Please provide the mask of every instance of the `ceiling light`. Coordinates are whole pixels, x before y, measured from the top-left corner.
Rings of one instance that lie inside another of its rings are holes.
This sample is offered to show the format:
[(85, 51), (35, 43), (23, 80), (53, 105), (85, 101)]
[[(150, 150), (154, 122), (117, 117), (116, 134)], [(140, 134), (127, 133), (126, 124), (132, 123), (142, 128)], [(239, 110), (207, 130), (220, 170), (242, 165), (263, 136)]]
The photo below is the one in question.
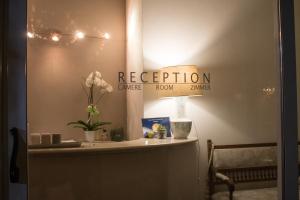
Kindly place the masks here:
[(109, 33), (104, 33), (103, 37), (106, 39), (110, 39), (110, 37), (111, 37)]
[(27, 37), (30, 38), (34, 38), (35, 37), (34, 33), (30, 32), (27, 32)]
[(75, 38), (78, 39), (82, 39), (86, 36), (85, 35), (84, 33), (80, 31), (76, 31), (75, 34)]
[(54, 32), (51, 36), (51, 40), (55, 42), (61, 41), (60, 40), (61, 36), (59, 34), (55, 33)]

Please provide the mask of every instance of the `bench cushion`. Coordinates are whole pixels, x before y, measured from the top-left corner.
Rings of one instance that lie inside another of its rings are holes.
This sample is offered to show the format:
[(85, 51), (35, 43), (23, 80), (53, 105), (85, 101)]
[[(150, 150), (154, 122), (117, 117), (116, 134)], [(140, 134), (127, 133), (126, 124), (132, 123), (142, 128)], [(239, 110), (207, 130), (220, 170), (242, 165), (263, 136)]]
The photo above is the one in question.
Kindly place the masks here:
[(258, 147), (254, 148), (245, 148), (223, 149), (215, 149), (214, 151), (213, 164), (215, 168), (242, 168), (253, 167), (272, 166), (276, 166), (277, 164), (276, 153), (277, 155), (276, 148), (277, 147)]

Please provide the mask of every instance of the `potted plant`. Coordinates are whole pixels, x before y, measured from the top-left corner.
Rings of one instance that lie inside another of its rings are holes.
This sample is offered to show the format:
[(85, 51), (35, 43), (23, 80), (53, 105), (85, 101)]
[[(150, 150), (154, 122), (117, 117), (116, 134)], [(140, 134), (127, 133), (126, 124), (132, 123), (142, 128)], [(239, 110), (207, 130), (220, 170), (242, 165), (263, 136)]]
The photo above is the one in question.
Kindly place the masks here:
[[(113, 90), (112, 86), (105, 81), (102, 77), (101, 73), (97, 71), (89, 74), (85, 81), (85, 84), (82, 84), (82, 87), (88, 99), (88, 105), (86, 111), (87, 109), (88, 116), (86, 121), (82, 120), (80, 120), (73, 122), (68, 123), (68, 125), (72, 126), (75, 128), (79, 128), (83, 130), (85, 134), (85, 137), (88, 142), (92, 142), (94, 141), (96, 132), (102, 129), (104, 125), (112, 124), (109, 122), (104, 122), (100, 121), (99, 116), (100, 112), (98, 111), (97, 106), (96, 106), (104, 95), (108, 93), (111, 93)], [(93, 100), (96, 98), (96, 101)]]
[(160, 125), (158, 129), (158, 133), (159, 139), (164, 139), (165, 138), (167, 134), (167, 130), (165, 126), (161, 125)]

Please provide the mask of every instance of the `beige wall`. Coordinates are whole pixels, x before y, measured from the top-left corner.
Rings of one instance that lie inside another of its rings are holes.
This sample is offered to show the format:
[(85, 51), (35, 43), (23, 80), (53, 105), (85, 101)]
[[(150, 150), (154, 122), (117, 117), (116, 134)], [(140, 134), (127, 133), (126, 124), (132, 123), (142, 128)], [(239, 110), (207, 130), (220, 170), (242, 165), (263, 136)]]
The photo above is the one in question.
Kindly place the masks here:
[[(274, 18), (276, 10), (276, 2), (272, 0), (263, 1), (259, 0), (232, 0), (228, 1), (210, 0), (143, 0), (143, 46), (145, 70), (151, 70), (170, 65), (194, 64), (211, 73), (211, 91), (205, 92), (204, 97), (185, 98), (185, 113), (187, 117), (193, 120), (193, 126), (192, 135), (197, 135), (200, 140), (201, 149), (200, 156), (200, 193), (204, 195), (207, 167), (206, 140), (211, 139), (218, 144), (227, 144), (261, 142), (274, 142), (280, 130), (279, 78), (279, 70), (277, 52), (276, 27)], [(148, 92), (145, 88), (144, 99), (144, 117), (165, 116), (176, 117), (176, 103), (174, 99), (166, 99), (162, 100), (155, 98), (155, 94)], [(262, 90), (266, 87), (276, 87), (275, 95), (269, 96), (263, 95)]]
[(105, 80), (112, 84), (116, 90), (113, 93), (105, 96), (99, 105), (102, 119), (113, 123), (112, 127), (124, 127), (126, 123), (126, 93), (117, 90), (117, 75), (119, 71), (125, 71), (125, 29), (126, 24), (125, 17), (125, 0), (75, 0), (71, 3), (67, 0), (30, 0), (28, 5), (28, 11), (29, 29), (32, 23), (36, 27), (42, 27), (41, 31), (48, 29), (57, 29), (67, 33), (71, 33), (78, 29), (92, 35), (99, 35), (99, 32), (110, 32), (112, 39), (104, 42), (104, 48), (99, 40), (91, 39), (78, 42), (73, 44), (69, 44), (65, 41), (59, 44), (53, 44), (53, 42), (35, 39), (28, 42), (28, 114), (29, 128), (30, 132), (56, 132), (63, 133), (65, 138), (82, 138), (82, 131), (73, 129), (66, 126), (67, 122), (86, 118), (86, 98), (81, 88), (82, 77), (86, 77), (91, 71), (98, 70), (103, 74)]

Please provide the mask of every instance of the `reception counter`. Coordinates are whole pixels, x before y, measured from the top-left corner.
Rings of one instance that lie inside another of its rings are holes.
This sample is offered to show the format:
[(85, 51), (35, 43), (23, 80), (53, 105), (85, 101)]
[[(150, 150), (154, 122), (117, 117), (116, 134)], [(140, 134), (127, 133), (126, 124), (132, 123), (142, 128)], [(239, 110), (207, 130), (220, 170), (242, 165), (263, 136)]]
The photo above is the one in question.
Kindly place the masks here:
[(190, 138), (185, 140), (167, 139), (160, 140), (156, 139), (140, 139), (131, 141), (119, 142), (97, 143), (83, 143), (80, 147), (74, 148), (52, 149), (33, 149), (29, 150), (29, 194), (30, 200), (98, 200), (179, 200), (183, 199), (196, 200), (199, 196), (198, 183), (199, 173), (198, 175), (197, 142), (197, 138)]

